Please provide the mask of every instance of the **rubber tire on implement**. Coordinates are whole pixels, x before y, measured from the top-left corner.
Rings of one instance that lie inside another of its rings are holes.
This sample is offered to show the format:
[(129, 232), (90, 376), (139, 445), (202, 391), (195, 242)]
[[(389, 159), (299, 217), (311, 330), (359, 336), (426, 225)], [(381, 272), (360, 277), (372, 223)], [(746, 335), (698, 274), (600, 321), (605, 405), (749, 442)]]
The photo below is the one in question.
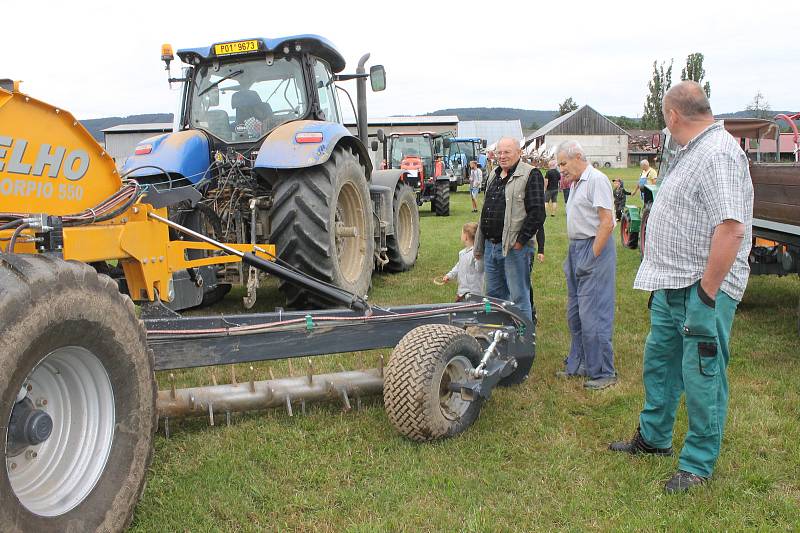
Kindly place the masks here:
[[(443, 373), (450, 362), (462, 357), (468, 359), (472, 366), (476, 366), (482, 355), (482, 350), (477, 340), (462, 329), (443, 324), (431, 324), (417, 327), (403, 337), (394, 350), (385, 372), (384, 401), (388, 417), (393, 426), (404, 436), (414, 441), (423, 442), (454, 436), (469, 428), (477, 418), (483, 402), (482, 397), (472, 401), (458, 417), (449, 417), (444, 414), (440, 404)], [(449, 393), (453, 395), (460, 397), (460, 393)]]
[(639, 232), (631, 232), (628, 230), (630, 226), (630, 216), (627, 211), (622, 214), (620, 222), (620, 239), (623, 246), (630, 249), (636, 249), (638, 245)]
[[(373, 215), (365, 168), (351, 148), (338, 146), (325, 163), (314, 167), (282, 172), (274, 190), (274, 201), (271, 213), (271, 240), (276, 245), (277, 257), (315, 278), (335, 285), (360, 296), (365, 296), (370, 288), (374, 259)], [(287, 306), (294, 308), (313, 308), (330, 307), (331, 303), (315, 294), (282, 281), (279, 288), (287, 298)], [(355, 223), (359, 228), (357, 237), (342, 237), (338, 240), (342, 246), (341, 255), (337, 243), (336, 228), (337, 218), (346, 217), (345, 224)]]
[[(8, 462), (0, 467), (0, 531), (120, 531), (130, 523), (134, 508), (143, 490), (146, 472), (152, 455), (152, 443), (156, 422), (156, 386), (153, 377), (152, 352), (147, 351), (145, 330), (135, 314), (131, 299), (119, 293), (117, 284), (107, 276), (99, 274), (87, 264), (66, 261), (48, 256), (0, 254), (0, 337), (3, 341), (0, 361), (0, 425), (7, 425), (19, 393), (32, 372), (45, 372), (47, 367), (38, 363), (61, 351), (86, 350), (95, 356), (94, 363), (105, 371), (107, 385), (113, 393), (113, 433), (95, 485), (75, 507), (53, 516), (32, 513), (20, 500), (12, 487), (13, 473), (9, 471)], [(51, 399), (45, 408), (53, 418), (54, 425), (76, 423), (97, 413), (80, 411), (60, 418), (58, 397)], [(54, 467), (69, 464), (71, 447), (62, 448), (61, 460), (32, 466), (51, 474)], [(62, 483), (52, 483), (34, 487), (32, 498), (44, 496), (53, 485), (69, 491)], [(46, 461), (45, 448), (50, 442), (44, 441), (35, 461)], [(62, 372), (60, 381), (69, 380), (70, 375)], [(36, 389), (28, 394), (36, 400)], [(77, 473), (86, 471), (80, 466)]]
[(384, 268), (390, 272), (399, 272), (406, 271), (413, 267), (417, 260), (420, 243), (420, 232), (419, 213), (414, 190), (408, 185), (399, 183), (395, 189), (393, 203), (394, 210), (393, 219), (394, 235), (387, 235), (387, 254), (389, 261)]
[(438, 180), (435, 185), (435, 192), (431, 202), (432, 211), (438, 216), (449, 216), (450, 212), (450, 193), (449, 182), (445, 182), (444, 180)]

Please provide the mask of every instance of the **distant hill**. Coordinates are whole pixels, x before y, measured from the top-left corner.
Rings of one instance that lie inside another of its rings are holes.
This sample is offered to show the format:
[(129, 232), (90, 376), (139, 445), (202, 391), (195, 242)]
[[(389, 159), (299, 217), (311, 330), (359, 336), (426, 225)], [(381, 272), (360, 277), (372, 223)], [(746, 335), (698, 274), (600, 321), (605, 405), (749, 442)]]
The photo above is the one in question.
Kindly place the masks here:
[(123, 124), (163, 123), (171, 123), (173, 120), (173, 114), (169, 113), (156, 113), (154, 114), (146, 114), (132, 115), (125, 117), (110, 117), (94, 119), (80, 120), (81, 124), (92, 134), (94, 138), (100, 142), (103, 142), (103, 134), (101, 130)]
[(512, 120), (519, 119), (523, 129), (534, 129), (530, 126), (540, 127), (550, 121), (557, 116), (558, 111), (536, 110), (532, 110), (509, 108), (470, 107), (468, 108), (453, 108), (434, 111), (426, 114), (426, 116), (457, 115), (460, 120), (468, 121), (477, 120)]

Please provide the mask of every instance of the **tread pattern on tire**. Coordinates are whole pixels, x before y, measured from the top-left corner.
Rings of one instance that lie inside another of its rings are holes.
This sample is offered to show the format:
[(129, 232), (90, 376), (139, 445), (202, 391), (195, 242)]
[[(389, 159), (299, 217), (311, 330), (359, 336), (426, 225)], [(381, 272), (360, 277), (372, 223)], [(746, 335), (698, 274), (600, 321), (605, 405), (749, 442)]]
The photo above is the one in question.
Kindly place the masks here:
[[(480, 347), (476, 340), (467, 334), (463, 329), (441, 324), (431, 324), (418, 327), (404, 336), (395, 348), (386, 369), (384, 388), (384, 396), (385, 410), (392, 425), (404, 436), (414, 441), (423, 442), (450, 436), (463, 430), (471, 424), (477, 414), (462, 427), (454, 431), (448, 431), (441, 427), (433, 427), (432, 423), (434, 415), (431, 409), (428, 386), (437, 367), (438, 360), (437, 356), (456, 338), (462, 336), (469, 337), (475, 343), (476, 351), (480, 354)], [(475, 408), (479, 411), (482, 400), (478, 399)]]
[(442, 181), (438, 181), (435, 185), (435, 194), (431, 201), (432, 203), (432, 210), (435, 212), (436, 216), (449, 216), (450, 212), (450, 195), (449, 182)]
[[(274, 198), (271, 213), (271, 241), (275, 244), (278, 257), (307, 274), (322, 281), (339, 285), (336, 278), (337, 270), (329, 243), (330, 239), (328, 214), (332, 208), (333, 184), (336, 174), (336, 167), (354, 160), (361, 170), (361, 176), (365, 175), (366, 169), (352, 149), (347, 147), (337, 147), (326, 162), (317, 166), (298, 170), (282, 172), (279, 180), (274, 189)], [(368, 292), (371, 283), (373, 238), (372, 233), (372, 205), (365, 179), (364, 181), (367, 236), (364, 266), (365, 271), (359, 279), (359, 287), (342, 287), (363, 296)], [(330, 302), (290, 283), (281, 281), (280, 289), (287, 298), (287, 305), (293, 308), (330, 307)]]

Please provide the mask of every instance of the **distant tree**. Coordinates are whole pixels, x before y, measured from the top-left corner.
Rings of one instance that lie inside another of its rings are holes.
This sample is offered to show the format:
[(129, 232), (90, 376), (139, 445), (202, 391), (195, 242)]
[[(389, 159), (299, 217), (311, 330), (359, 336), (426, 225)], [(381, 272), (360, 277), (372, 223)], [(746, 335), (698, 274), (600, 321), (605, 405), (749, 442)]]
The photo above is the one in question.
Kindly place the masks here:
[(627, 130), (632, 129), (641, 129), (641, 122), (639, 119), (631, 118), (623, 116), (605, 116), (610, 120), (622, 128)]
[(574, 101), (572, 97), (568, 97), (565, 101), (559, 104), (558, 116), (562, 116), (575, 110), (578, 109), (578, 104)]
[(750, 115), (756, 118), (768, 119), (772, 117), (773, 113), (769, 104), (759, 89), (750, 104), (746, 108)]
[(664, 95), (671, 85), (672, 65), (674, 61), (670, 60), (670, 64), (665, 71), (663, 61), (660, 65), (655, 60), (653, 64), (653, 76), (651, 80), (648, 84), (649, 93), (646, 98), (641, 124), (644, 129), (663, 129), (665, 126), (662, 111), (662, 103)]
[(529, 126), (529, 128), (527, 129), (533, 130), (537, 130), (541, 127), (540, 126), (536, 121), (533, 121)]
[(702, 81), (706, 73), (703, 67), (703, 63), (704, 57), (702, 53), (693, 53), (687, 56), (686, 65), (681, 72), (681, 81), (692, 80), (702, 85), (706, 94), (710, 99), (710, 84), (707, 80), (704, 85)]

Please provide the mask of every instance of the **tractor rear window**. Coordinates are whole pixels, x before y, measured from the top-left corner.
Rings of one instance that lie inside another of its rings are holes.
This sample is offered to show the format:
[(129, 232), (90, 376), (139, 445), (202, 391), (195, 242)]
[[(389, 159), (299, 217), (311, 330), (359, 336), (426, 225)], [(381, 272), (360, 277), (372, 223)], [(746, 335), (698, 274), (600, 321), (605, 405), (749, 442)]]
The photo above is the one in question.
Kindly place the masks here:
[(223, 63), (216, 71), (212, 65), (199, 66), (192, 88), (190, 125), (195, 128), (203, 129), (225, 142), (245, 142), (258, 139), (280, 124), (303, 117), (306, 113), (307, 105), (302, 67), (297, 59), (288, 57), (277, 59), (269, 66), (264, 59)]

